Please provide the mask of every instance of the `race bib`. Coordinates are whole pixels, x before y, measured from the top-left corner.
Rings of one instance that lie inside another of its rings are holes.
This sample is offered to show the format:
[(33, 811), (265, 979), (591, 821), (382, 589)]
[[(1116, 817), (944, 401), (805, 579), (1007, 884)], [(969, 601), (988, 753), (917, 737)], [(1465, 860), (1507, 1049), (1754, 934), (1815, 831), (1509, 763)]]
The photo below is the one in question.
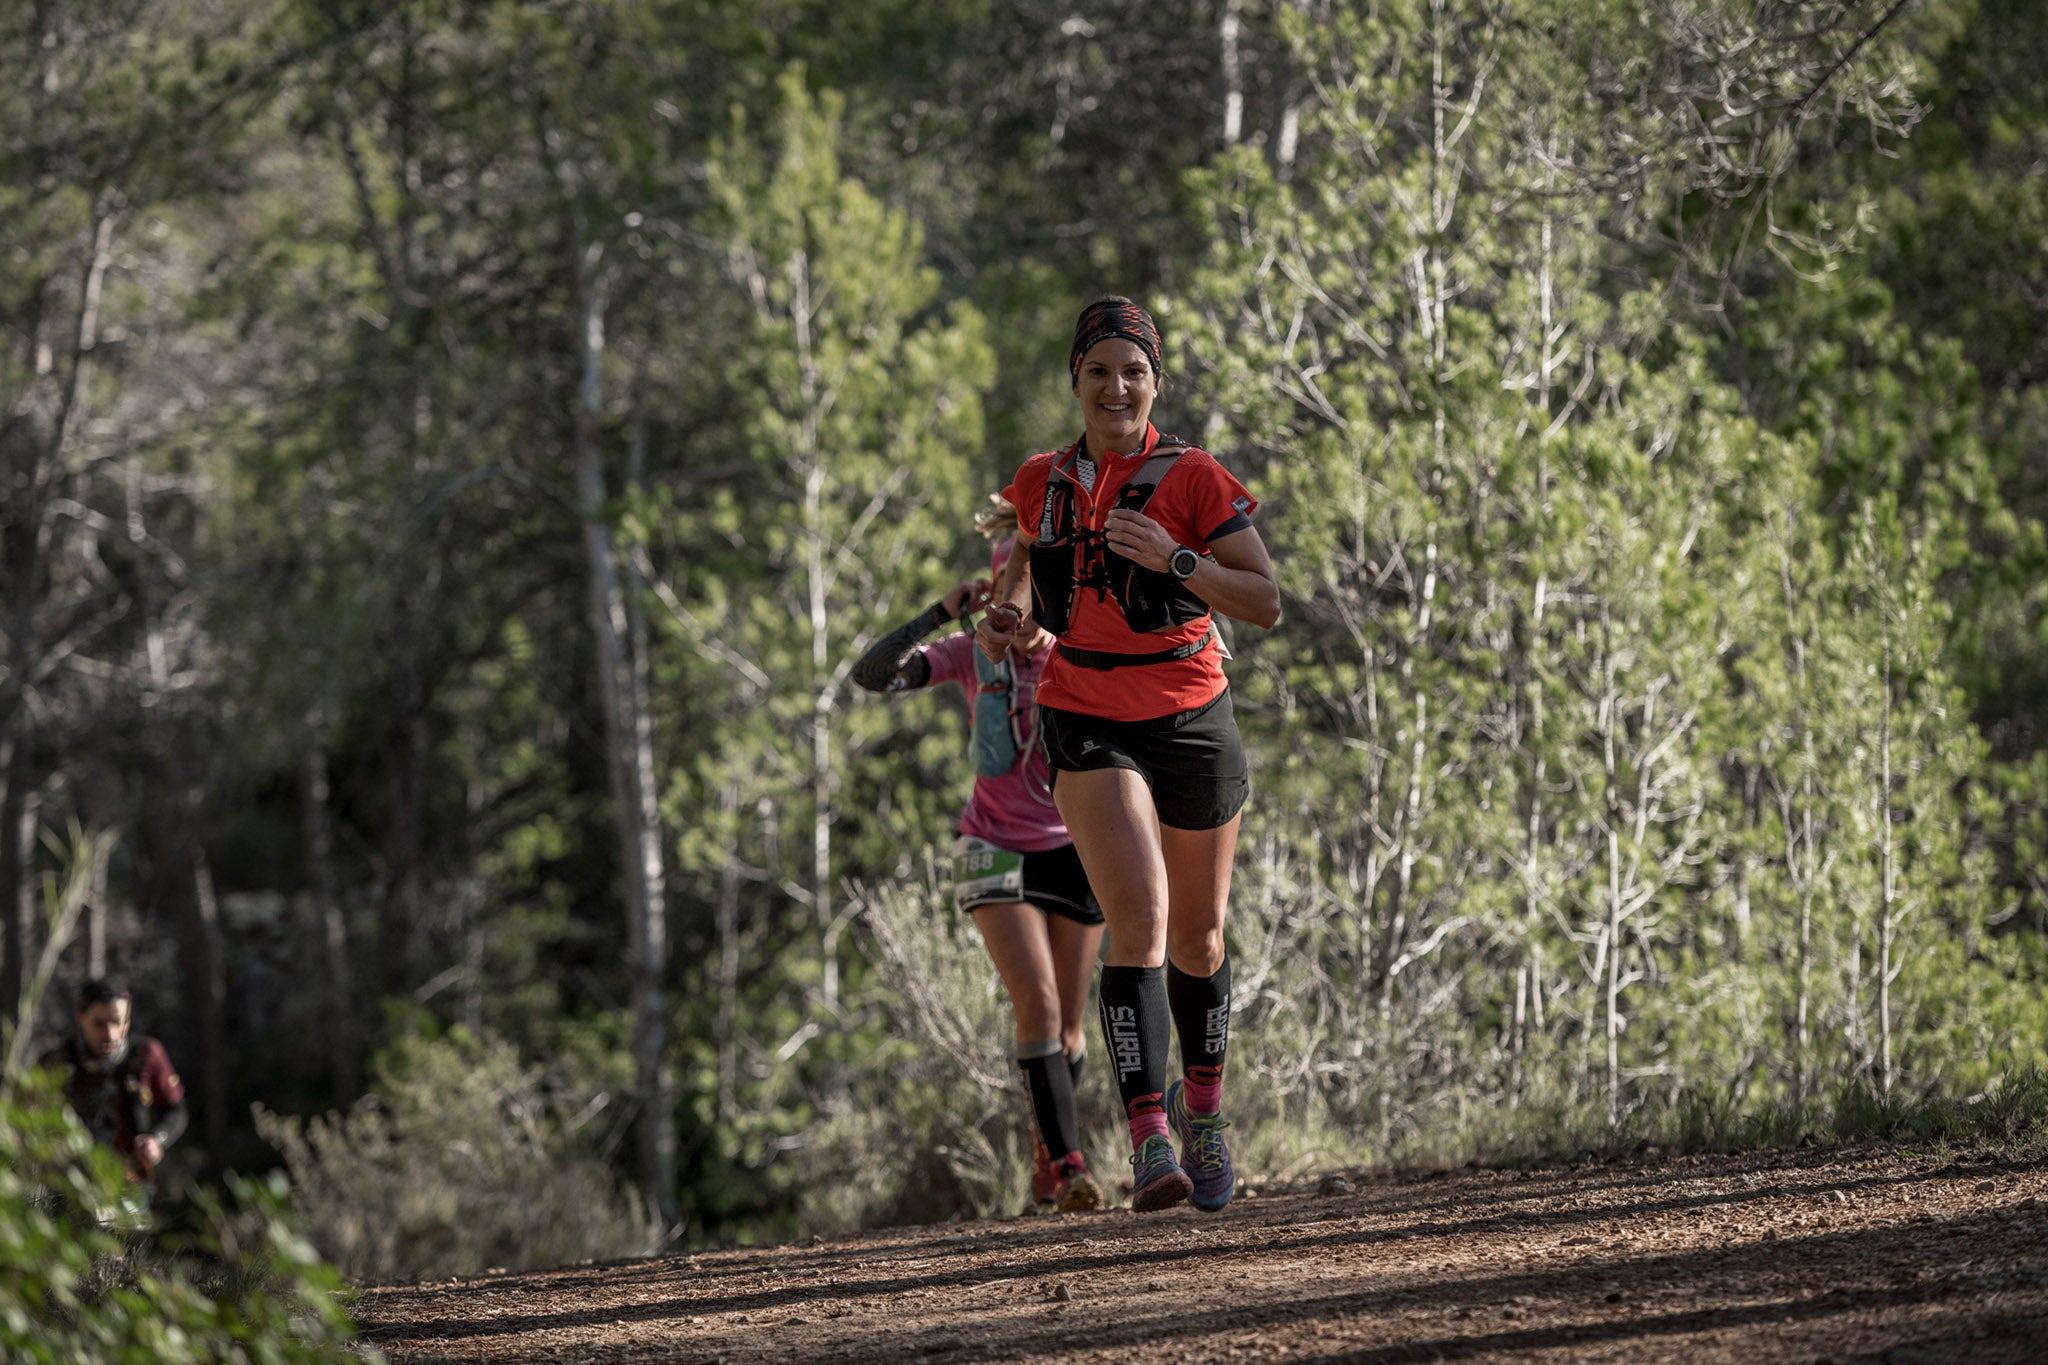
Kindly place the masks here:
[(965, 911), (983, 904), (1023, 900), (1023, 856), (974, 836), (962, 836), (952, 847), (956, 907)]

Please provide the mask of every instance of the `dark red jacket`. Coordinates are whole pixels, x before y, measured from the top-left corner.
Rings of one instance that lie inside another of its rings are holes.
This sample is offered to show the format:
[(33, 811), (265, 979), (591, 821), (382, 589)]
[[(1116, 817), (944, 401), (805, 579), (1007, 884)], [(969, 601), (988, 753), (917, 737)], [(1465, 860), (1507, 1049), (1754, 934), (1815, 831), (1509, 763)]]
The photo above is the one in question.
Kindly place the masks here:
[(120, 1054), (111, 1061), (97, 1064), (87, 1058), (76, 1037), (68, 1041), (64, 1050), (66, 1099), (96, 1140), (108, 1144), (125, 1157), (131, 1156), (137, 1134), (154, 1132), (168, 1147), (186, 1128), (185, 1090), (163, 1046), (151, 1036), (130, 1036)]

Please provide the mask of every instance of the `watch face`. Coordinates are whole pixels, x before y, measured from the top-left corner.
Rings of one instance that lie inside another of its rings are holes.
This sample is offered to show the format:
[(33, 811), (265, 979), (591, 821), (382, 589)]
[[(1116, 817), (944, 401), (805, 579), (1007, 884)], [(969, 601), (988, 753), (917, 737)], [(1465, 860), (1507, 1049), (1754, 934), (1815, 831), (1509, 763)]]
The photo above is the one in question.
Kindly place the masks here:
[(1169, 559), (1169, 571), (1178, 578), (1184, 580), (1192, 576), (1199, 566), (1200, 558), (1198, 554), (1188, 547), (1183, 546), (1177, 549)]

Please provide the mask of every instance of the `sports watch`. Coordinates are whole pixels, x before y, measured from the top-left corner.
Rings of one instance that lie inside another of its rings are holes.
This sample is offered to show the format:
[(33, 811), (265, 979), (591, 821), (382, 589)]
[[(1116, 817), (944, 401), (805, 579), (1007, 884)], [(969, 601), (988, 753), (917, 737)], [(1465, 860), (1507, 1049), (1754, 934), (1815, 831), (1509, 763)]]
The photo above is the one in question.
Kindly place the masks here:
[(1193, 576), (1200, 565), (1201, 557), (1195, 550), (1186, 546), (1177, 546), (1168, 559), (1168, 570), (1174, 578), (1184, 582)]

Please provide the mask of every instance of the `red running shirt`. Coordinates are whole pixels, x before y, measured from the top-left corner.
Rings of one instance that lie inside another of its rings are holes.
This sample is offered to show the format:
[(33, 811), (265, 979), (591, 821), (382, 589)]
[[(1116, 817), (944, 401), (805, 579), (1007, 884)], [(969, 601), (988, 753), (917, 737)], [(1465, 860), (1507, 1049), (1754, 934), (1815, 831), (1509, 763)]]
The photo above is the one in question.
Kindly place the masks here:
[[(1037, 691), (1038, 704), (1113, 720), (1144, 720), (1194, 709), (1212, 701), (1227, 686), (1219, 647), (1214, 645), (1182, 660), (1101, 670), (1080, 667), (1055, 654), (1046, 666)], [(1178, 542), (1206, 555), (1210, 539), (1246, 528), (1257, 500), (1207, 452), (1191, 448), (1172, 467), (1142, 510)], [(1090, 588), (1076, 588), (1065, 645), (1092, 651), (1143, 654), (1160, 652), (1201, 639), (1211, 625), (1208, 614), (1165, 633), (1132, 632), (1114, 598)], [(1121, 487), (1141, 468), (1159, 441), (1159, 432), (1149, 424), (1141, 449), (1099, 461), (1094, 490), (1075, 484), (1076, 525), (1100, 531)], [(1021, 537), (1027, 542), (1035, 538), (1051, 468), (1069, 452), (1057, 451), (1031, 456), (1001, 494), (1016, 510)]]

